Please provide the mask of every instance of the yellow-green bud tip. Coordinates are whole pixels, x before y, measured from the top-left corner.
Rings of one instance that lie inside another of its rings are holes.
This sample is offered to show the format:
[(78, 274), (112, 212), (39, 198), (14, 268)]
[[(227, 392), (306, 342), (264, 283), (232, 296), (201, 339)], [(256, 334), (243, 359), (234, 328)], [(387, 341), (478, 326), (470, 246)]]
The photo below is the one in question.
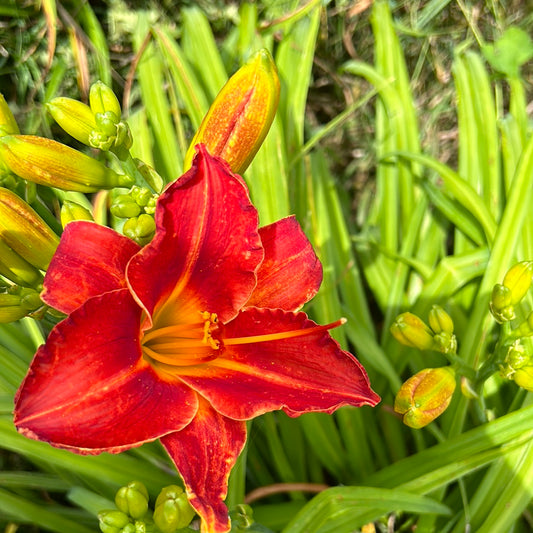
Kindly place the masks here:
[(94, 115), (90, 108), (86, 104), (70, 98), (64, 97), (59, 97), (51, 100), (46, 107), (51, 115), (61, 128), (74, 138), (84, 144), (89, 146), (89, 138), (91, 134), (96, 127), (96, 123)]
[(19, 129), (13, 114), (10, 109), (2, 93), (0, 93), (0, 136), (4, 135), (17, 134), (19, 133)]

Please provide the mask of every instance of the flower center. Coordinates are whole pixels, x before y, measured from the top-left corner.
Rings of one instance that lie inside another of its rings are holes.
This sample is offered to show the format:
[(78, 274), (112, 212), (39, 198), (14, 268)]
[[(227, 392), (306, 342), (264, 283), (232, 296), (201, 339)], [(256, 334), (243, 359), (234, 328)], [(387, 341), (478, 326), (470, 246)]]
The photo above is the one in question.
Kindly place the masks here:
[(142, 339), (142, 348), (144, 355), (155, 361), (174, 366), (186, 366), (202, 364), (218, 357), (221, 342), (213, 337), (213, 332), (218, 329), (217, 314), (202, 310), (199, 314), (199, 321), (162, 327), (156, 325), (145, 333)]

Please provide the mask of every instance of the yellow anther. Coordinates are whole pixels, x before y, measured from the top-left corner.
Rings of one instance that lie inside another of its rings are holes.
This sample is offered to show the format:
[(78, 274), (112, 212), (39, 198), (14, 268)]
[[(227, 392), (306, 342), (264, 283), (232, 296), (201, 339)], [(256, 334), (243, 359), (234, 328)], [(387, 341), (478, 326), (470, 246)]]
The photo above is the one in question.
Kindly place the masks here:
[(218, 349), (220, 345), (220, 342), (212, 338), (211, 329), (211, 325), (217, 323), (218, 319), (216, 313), (209, 313), (208, 311), (200, 312), (201, 316), (204, 321), (203, 330), (203, 335), (202, 342), (205, 344), (209, 344), (213, 349)]

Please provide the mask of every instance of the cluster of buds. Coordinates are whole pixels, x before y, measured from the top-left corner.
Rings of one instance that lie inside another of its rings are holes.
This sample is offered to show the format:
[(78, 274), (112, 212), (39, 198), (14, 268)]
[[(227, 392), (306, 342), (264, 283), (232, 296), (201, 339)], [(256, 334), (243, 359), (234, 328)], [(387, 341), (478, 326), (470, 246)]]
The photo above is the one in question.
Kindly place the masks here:
[(529, 290), (533, 280), (533, 261), (523, 261), (514, 265), (507, 271), (501, 284), (496, 284), (493, 288), (489, 305), (490, 310), (494, 318), (503, 325), (499, 364), (500, 374), (503, 378), (513, 380), (519, 386), (533, 392), (533, 352), (530, 339), (533, 335), (533, 311), (528, 314), (526, 318), (514, 327), (511, 323), (517, 316), (517, 309)]
[(152, 193), (149, 189), (137, 186), (133, 186), (127, 193), (122, 193), (115, 197), (111, 205), (110, 210), (115, 217), (127, 219), (123, 227), (123, 233), (127, 236), (141, 245), (145, 245), (152, 239), (155, 232), (155, 226), (154, 217), (157, 195)]
[(173, 533), (188, 526), (196, 513), (190, 505), (182, 488), (174, 485), (163, 488), (156, 500), (153, 513), (149, 506), (149, 497), (147, 489), (141, 482), (134, 481), (125, 486), (120, 488), (115, 497), (116, 510), (108, 510), (100, 512), (98, 516), (101, 533)]
[[(395, 399), (394, 410), (401, 415), (404, 423), (413, 428), (420, 428), (426, 426), (446, 410), (450, 403), (456, 386), (455, 369), (450, 366), (435, 368), (425, 369), (410, 377), (400, 388)], [(455, 354), (457, 349), (457, 342), (454, 332), (453, 320), (443, 308), (437, 305), (433, 305), (428, 316), (429, 326), (417, 316), (408, 312), (400, 314), (392, 325), (390, 330), (394, 338), (403, 345), (422, 350), (432, 350), (447, 354)]]
[[(126, 219), (122, 226), (122, 232), (142, 246), (151, 240), (155, 231), (154, 215), (157, 193), (163, 189), (164, 182), (154, 169), (142, 161), (133, 158), (129, 152), (132, 142), (130, 130), (122, 115), (120, 104), (113, 91), (101, 81), (91, 86), (88, 105), (74, 99), (61, 97), (52, 99), (46, 107), (61, 128), (78, 141), (88, 146), (112, 154), (116, 171), (97, 159), (56, 141), (39, 136), (22, 134), (3, 96), (0, 93), (0, 322), (13, 321), (27, 315), (39, 317), (45, 309), (37, 296), (42, 288), (43, 277), (60, 239), (22, 197), (32, 190), (34, 195), (38, 185), (84, 194), (119, 188), (119, 193), (112, 193), (111, 214), (120, 219)], [(213, 103), (193, 139), (185, 158), (185, 171), (190, 167), (196, 145), (202, 142), (211, 153), (224, 159), (237, 174), (244, 172), (260, 147), (272, 123), (278, 105), (280, 85), (276, 68), (269, 51), (260, 50), (228, 80)], [(74, 220), (94, 220), (89, 209), (62, 196), (60, 214), (62, 227)]]
[(512, 321), (516, 316), (516, 312), (515, 307), (524, 297), (531, 286), (533, 273), (533, 261), (523, 261), (512, 266), (506, 274), (501, 284), (496, 284), (493, 288), (489, 305), (491, 313), (496, 320), (501, 323)]
[[(50, 139), (33, 135), (22, 135), (2, 95), (0, 99), (0, 178), (3, 184), (13, 189), (16, 184), (16, 178), (21, 178), (30, 182), (65, 190), (86, 193), (117, 187), (127, 187), (133, 185), (133, 178), (125, 174), (119, 174), (99, 161), (68, 146)], [(131, 138), (124, 123), (120, 122), (120, 108), (117, 98), (110, 89), (98, 83), (91, 88), (91, 101), (95, 111), (84, 104), (75, 100), (62, 98), (51, 100), (50, 109), (65, 130), (81, 141), (91, 145), (89, 139), (93, 137), (101, 149), (108, 143), (110, 148), (121, 154), (131, 146)], [(114, 133), (110, 132), (113, 123)]]
[(127, 123), (121, 120), (121, 108), (118, 100), (113, 91), (102, 82), (99, 81), (91, 86), (89, 97), (89, 106), (76, 100), (65, 97), (58, 97), (51, 100), (47, 105), (48, 111), (60, 126), (75, 139), (88, 146), (105, 151), (110, 151), (114, 153), (122, 160), (126, 159), (128, 151), (132, 144), (132, 137)]
[(530, 349), (527, 349), (522, 339), (517, 339), (510, 345), (507, 348), (504, 361), (500, 366), (500, 373), (502, 377), (513, 380), (517, 385), (530, 391), (533, 391), (533, 358)]
[(443, 308), (437, 305), (433, 305), (428, 317), (429, 321), (429, 326), (417, 316), (409, 312), (402, 313), (395, 320), (390, 329), (392, 335), (397, 341), (406, 346), (416, 348), (422, 350), (432, 350), (439, 351), (446, 354), (450, 353), (452, 354), (456, 353), (457, 347), (457, 342), (454, 332), (454, 326), (453, 321)]

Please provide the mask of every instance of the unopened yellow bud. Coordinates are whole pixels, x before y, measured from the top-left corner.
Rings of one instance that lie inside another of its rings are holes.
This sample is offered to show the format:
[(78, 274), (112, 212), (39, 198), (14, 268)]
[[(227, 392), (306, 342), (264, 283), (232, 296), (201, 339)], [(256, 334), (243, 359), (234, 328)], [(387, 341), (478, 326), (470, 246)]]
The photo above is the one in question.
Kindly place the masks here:
[(49, 112), (62, 129), (74, 138), (86, 145), (89, 145), (89, 138), (92, 132), (96, 127), (96, 123), (94, 115), (90, 108), (86, 104), (70, 98), (62, 97), (52, 99), (46, 106)]
[(80, 152), (58, 142), (42, 137), (26, 135), (13, 135), (0, 137), (0, 157), (13, 173), (24, 179), (40, 184), (78, 192), (94, 192), (100, 189), (110, 189), (118, 186), (127, 187), (133, 185), (133, 180), (129, 176), (118, 174), (98, 161)]
[(433, 337), (433, 332), (419, 317), (409, 312), (406, 312), (399, 315), (391, 326), (390, 330), (395, 339), (402, 344), (406, 346), (417, 348), (421, 350), (427, 350), (436, 349), (437, 347)]
[(250, 164), (267, 134), (275, 115), (279, 100), (280, 85), (276, 67), (269, 52), (264, 49), (258, 52), (228, 80), (215, 99), (194, 137), (185, 158), (185, 171), (190, 168), (197, 144), (203, 143), (211, 154), (223, 158), (234, 172), (242, 174)]
[(30, 206), (14, 193), (4, 188), (0, 188), (0, 239), (10, 248), (32, 265), (45, 271), (59, 243), (59, 238)]
[(430, 309), (428, 317), (429, 321), (429, 324), (434, 333), (438, 334), (443, 332), (451, 334), (454, 332), (454, 326), (453, 321), (449, 314), (439, 305), (433, 305), (431, 311)]
[(420, 428), (426, 426), (446, 410), (451, 401), (456, 385), (455, 372), (451, 366), (431, 369), (426, 369), (419, 372), (407, 380), (401, 387), (395, 399), (394, 410), (403, 416), (403, 422), (411, 428)]
[(60, 214), (60, 218), (62, 226), (64, 227), (70, 222), (80, 220), (85, 220), (92, 221), (94, 220), (90, 211), (84, 207), (77, 203), (67, 200), (65, 200), (61, 208)]
[(506, 274), (503, 281), (503, 286), (507, 287), (510, 291), (511, 297), (511, 305), (515, 305), (521, 301), (531, 286), (533, 273), (533, 261), (523, 261), (512, 266)]
[(15, 119), (2, 93), (0, 93), (0, 136), (14, 134), (19, 134), (19, 129)]
[(515, 382), (518, 386), (527, 390), (533, 392), (533, 365), (529, 365), (520, 368), (516, 370), (512, 377)]
[(98, 81), (91, 86), (89, 96), (90, 109), (95, 116), (98, 113), (104, 114), (104, 113), (109, 112), (113, 113), (117, 121), (119, 121), (121, 117), (121, 108), (118, 100), (112, 89), (101, 81)]
[(433, 305), (429, 313), (429, 324), (434, 333), (434, 340), (439, 350), (443, 353), (455, 353), (457, 349), (457, 341), (453, 332), (454, 328), (453, 320), (441, 306), (437, 305)]

